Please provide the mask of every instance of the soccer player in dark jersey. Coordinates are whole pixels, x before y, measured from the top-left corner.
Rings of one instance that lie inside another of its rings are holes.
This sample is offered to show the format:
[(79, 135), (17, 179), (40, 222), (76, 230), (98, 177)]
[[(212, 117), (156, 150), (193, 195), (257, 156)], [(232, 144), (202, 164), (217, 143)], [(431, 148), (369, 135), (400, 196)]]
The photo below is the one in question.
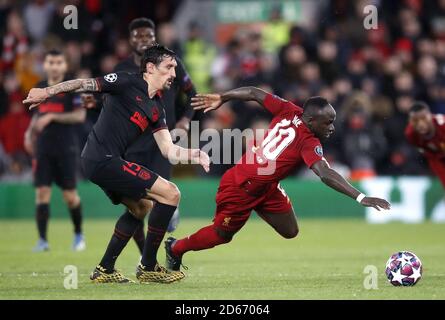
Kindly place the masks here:
[(290, 200), (279, 182), (290, 174), (302, 161), (314, 171), (326, 185), (354, 199), (362, 205), (378, 209), (389, 209), (390, 205), (386, 200), (366, 196), (349, 184), (344, 178), (331, 168), (323, 156), (323, 151), (320, 139), (328, 138), (334, 131), (334, 123), (336, 112), (326, 99), (319, 97), (308, 98), (302, 109), (292, 103), (254, 87), (245, 87), (232, 90), (222, 94), (209, 94), (197, 95), (192, 105), (207, 112), (218, 108), (225, 102), (235, 99), (258, 102), (273, 115), (268, 131), (261, 143), (248, 149), (238, 163), (223, 174), (216, 197), (216, 213), (212, 224), (201, 229), (188, 237), (178, 240), (171, 237), (166, 240), (167, 268), (179, 271), (183, 254), (189, 251), (208, 249), (218, 245), (230, 242), (235, 233), (242, 229), (253, 209), (284, 238), (295, 238), (299, 231), (295, 214)]
[[(33, 156), (34, 182), (36, 189), (36, 220), (39, 236), (38, 242), (33, 251), (37, 252), (49, 250), (47, 235), (47, 228), (50, 212), (51, 186), (54, 181), (62, 190), (63, 198), (68, 207), (74, 227), (75, 234), (72, 248), (76, 251), (85, 250), (85, 241), (82, 232), (82, 217), (81, 200), (76, 189), (76, 178), (78, 149), (74, 125), (85, 121), (86, 111), (80, 107), (79, 97), (71, 93), (61, 93), (51, 97), (39, 106), (34, 113), (30, 125), (25, 134), (25, 146), (28, 152)], [(43, 65), (47, 78), (36, 86), (42, 88), (58, 84), (65, 80), (65, 75), (67, 71), (67, 65), (66, 58), (62, 52), (57, 50), (51, 50), (46, 54)]]
[(200, 164), (207, 172), (209, 168), (209, 158), (207, 154), (198, 149), (186, 149), (173, 144), (166, 122), (163, 106), (159, 91), (170, 88), (175, 76), (175, 54), (163, 46), (155, 45), (145, 51), (141, 63), (142, 72), (135, 74), (124, 72), (113, 73), (94, 79), (77, 79), (42, 89), (32, 88), (24, 102), (30, 105), (31, 109), (50, 97), (62, 92), (82, 91), (107, 93), (99, 118), (88, 137), (81, 156), (81, 164), (87, 177), (102, 188), (114, 204), (123, 203), (129, 210), (120, 217), (116, 224), (114, 232), (102, 259), (89, 278), (95, 282), (128, 282), (132, 281), (114, 269), (116, 259), (148, 212), (148, 203), (152, 200), (156, 201), (148, 218), (148, 230), (141, 261), (136, 276), (140, 282), (154, 282), (167, 283), (182, 279), (185, 275), (181, 272), (169, 272), (157, 263), (156, 255), (170, 220), (179, 203), (180, 193), (176, 185), (141, 165), (125, 160), (124, 156), (129, 146), (146, 130), (152, 131), (155, 139), (163, 155), (173, 161), (189, 161)]
[[(194, 111), (190, 104), (192, 97), (196, 95), (196, 91), (192, 82), (181, 60), (176, 58), (177, 65), (175, 69), (176, 76), (170, 88), (162, 92), (162, 97), (166, 114), (166, 121), (169, 130), (178, 129), (188, 130), (190, 122), (194, 115)], [(146, 131), (143, 135), (136, 140), (128, 149), (125, 154), (125, 159), (132, 162), (135, 162), (151, 169), (165, 179), (170, 180), (172, 169), (172, 164), (164, 158), (150, 131)], [(138, 18), (131, 21), (129, 25), (129, 42), (133, 52), (131, 56), (121, 62), (115, 67), (114, 72), (122, 71), (135, 72), (139, 72), (143, 51), (154, 44), (156, 42), (155, 31), (155, 24), (150, 19), (144, 18)], [(139, 226), (133, 236), (142, 255), (145, 240), (145, 236), (143, 230), (144, 224), (142, 220)], [(172, 232), (176, 229), (179, 219), (179, 212), (177, 209), (169, 225), (168, 232)], [(176, 99), (184, 94), (187, 99), (184, 110), (176, 110)]]
[(445, 115), (441, 114), (432, 114), (427, 104), (423, 102), (419, 101), (414, 103), (409, 112), (409, 122), (405, 130), (405, 135), (407, 139), (412, 145), (416, 146), (426, 159), (430, 168), (439, 179), (444, 187), (445, 189)]

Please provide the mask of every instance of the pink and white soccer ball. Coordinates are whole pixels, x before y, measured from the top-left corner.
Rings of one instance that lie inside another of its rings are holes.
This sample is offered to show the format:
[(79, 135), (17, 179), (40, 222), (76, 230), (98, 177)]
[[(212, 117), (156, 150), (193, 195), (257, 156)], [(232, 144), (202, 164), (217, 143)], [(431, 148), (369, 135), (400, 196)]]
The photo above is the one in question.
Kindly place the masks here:
[(390, 283), (395, 286), (413, 286), (421, 279), (422, 275), (422, 264), (420, 260), (414, 253), (407, 251), (402, 251), (392, 255), (388, 260), (386, 264), (386, 269), (385, 273)]

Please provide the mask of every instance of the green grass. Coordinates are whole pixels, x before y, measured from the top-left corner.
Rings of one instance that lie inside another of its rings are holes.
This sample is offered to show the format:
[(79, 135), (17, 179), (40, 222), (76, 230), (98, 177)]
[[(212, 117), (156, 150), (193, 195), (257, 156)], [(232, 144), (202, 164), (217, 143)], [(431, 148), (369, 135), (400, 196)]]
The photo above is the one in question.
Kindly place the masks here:
[[(88, 248), (85, 252), (75, 253), (69, 250), (72, 238), (70, 221), (66, 220), (54, 220), (50, 222), (49, 236), (51, 251), (39, 254), (30, 252), (36, 240), (35, 222), (28, 220), (0, 220), (0, 299), (445, 299), (445, 238), (444, 225), (436, 225), (428, 223), (417, 225), (391, 224), (387, 225), (369, 225), (364, 222), (351, 220), (300, 220), (300, 236), (291, 240), (282, 239), (261, 220), (252, 219), (230, 244), (205, 251), (189, 253), (184, 259), (189, 268), (186, 279), (179, 283), (167, 285), (151, 284), (146, 285), (136, 284), (119, 285), (113, 284), (99, 285), (90, 283), (88, 279), (89, 274), (101, 257), (114, 225), (114, 220), (86, 220), (85, 227)], [(385, 280), (384, 269), (387, 258), (397, 250), (409, 250), (415, 252), (422, 260), (424, 267), (424, 276), (415, 287), (393, 287)], [(135, 243), (130, 243), (118, 261), (117, 267), (132, 278), (139, 256)], [(66, 265), (78, 266), (79, 278), (78, 290), (66, 290), (63, 285), (64, 275), (63, 270)], [(363, 282), (366, 275), (362, 272), (366, 265), (375, 265), (378, 269), (378, 290), (364, 290)], [(209, 221), (183, 219), (175, 236), (183, 236), (195, 230)], [(162, 248), (159, 258), (164, 261)]]

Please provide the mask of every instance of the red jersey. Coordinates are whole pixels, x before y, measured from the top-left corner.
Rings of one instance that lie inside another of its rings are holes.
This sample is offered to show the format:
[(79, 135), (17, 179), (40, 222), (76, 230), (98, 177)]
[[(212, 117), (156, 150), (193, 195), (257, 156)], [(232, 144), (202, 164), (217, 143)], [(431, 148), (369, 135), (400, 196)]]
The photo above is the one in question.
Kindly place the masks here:
[(241, 184), (247, 180), (268, 183), (278, 182), (288, 176), (297, 166), (303, 162), (310, 168), (317, 161), (324, 160), (322, 147), (318, 138), (306, 127), (301, 118), (303, 109), (290, 102), (269, 93), (264, 100), (263, 104), (274, 116), (264, 137), (261, 142), (256, 141), (254, 146), (248, 147), (246, 152), (233, 169), (235, 170), (236, 182)]
[(409, 123), (405, 130), (405, 135), (408, 141), (412, 144), (418, 147), (420, 152), (422, 152), (428, 160), (445, 160), (445, 115), (437, 114), (433, 116), (433, 122), (435, 129), (435, 135), (426, 139), (426, 138), (416, 133)]

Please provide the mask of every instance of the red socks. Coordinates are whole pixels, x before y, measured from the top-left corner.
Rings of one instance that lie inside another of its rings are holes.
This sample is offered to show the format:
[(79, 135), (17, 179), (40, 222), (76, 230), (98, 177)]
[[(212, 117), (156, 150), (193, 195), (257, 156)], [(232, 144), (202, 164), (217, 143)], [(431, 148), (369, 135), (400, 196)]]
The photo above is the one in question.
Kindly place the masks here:
[(226, 239), (220, 236), (216, 231), (214, 225), (209, 225), (199, 230), (195, 233), (185, 238), (176, 241), (172, 249), (173, 254), (177, 256), (182, 256), (185, 252), (190, 251), (197, 251), (212, 248), (220, 244), (226, 243), (230, 242), (230, 239)]

